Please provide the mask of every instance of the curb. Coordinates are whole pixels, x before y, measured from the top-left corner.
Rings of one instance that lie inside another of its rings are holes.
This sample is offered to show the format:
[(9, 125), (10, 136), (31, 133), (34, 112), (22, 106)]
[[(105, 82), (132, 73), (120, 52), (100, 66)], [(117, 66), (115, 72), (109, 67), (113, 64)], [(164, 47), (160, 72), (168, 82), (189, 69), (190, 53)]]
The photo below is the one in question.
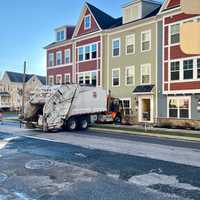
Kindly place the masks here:
[(100, 131), (111, 132), (115, 134), (123, 134), (123, 133), (132, 135), (147, 136), (161, 138), (170, 139), (174, 139), (178, 140), (187, 141), (200, 142), (200, 138), (189, 137), (183, 136), (179, 136), (164, 134), (154, 133), (150, 133), (146, 132), (146, 133), (141, 132), (137, 131), (139, 132), (132, 130), (134, 131), (121, 130), (102, 128), (100, 128), (92, 127), (88, 129), (95, 131), (100, 132)]

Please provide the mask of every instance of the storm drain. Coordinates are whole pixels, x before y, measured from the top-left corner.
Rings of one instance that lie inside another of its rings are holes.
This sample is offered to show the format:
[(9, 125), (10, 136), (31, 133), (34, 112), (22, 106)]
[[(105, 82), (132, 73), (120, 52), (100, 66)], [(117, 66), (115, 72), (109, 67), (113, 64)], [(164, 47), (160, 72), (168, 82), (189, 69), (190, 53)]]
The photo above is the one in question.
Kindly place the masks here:
[(0, 173), (0, 184), (4, 182), (8, 177), (6, 174)]
[(39, 169), (47, 169), (51, 168), (54, 164), (54, 161), (45, 159), (41, 160), (33, 160), (25, 164), (25, 168), (30, 169), (36, 169), (34, 170)]

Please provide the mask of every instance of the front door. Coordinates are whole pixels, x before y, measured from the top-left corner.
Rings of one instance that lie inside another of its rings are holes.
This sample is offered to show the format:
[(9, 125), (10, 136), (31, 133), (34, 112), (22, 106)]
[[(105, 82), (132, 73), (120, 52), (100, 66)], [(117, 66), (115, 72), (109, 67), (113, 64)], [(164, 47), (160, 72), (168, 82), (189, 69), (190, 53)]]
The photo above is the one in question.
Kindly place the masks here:
[(151, 121), (151, 103), (150, 99), (142, 99), (142, 121)]
[(140, 96), (139, 99), (139, 122), (147, 122), (152, 123), (153, 121), (153, 98), (150, 96)]

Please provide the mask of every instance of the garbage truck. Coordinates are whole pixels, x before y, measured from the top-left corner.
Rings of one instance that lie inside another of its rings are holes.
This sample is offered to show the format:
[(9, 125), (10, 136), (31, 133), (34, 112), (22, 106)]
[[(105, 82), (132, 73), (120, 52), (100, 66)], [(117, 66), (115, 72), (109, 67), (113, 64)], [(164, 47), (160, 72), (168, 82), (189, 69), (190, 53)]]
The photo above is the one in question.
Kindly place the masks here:
[(91, 121), (92, 117), (97, 116), (98, 113), (107, 112), (107, 95), (105, 90), (99, 87), (86, 86), (82, 86), (78, 84), (70, 84), (68, 85), (44, 86), (35, 90), (29, 100), (26, 104), (24, 109), (24, 113), (22, 117), (25, 124), (43, 128), (43, 131), (57, 130), (62, 129), (66, 129), (70, 131), (73, 131), (77, 129), (87, 129)]

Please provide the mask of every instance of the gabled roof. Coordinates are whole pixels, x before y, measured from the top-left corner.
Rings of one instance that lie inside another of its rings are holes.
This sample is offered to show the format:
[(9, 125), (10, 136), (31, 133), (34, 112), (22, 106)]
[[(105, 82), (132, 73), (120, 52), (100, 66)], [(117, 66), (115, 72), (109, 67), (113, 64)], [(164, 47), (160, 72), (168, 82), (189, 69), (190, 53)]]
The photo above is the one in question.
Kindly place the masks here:
[(46, 83), (46, 77), (45, 76), (41, 76), (37, 75), (35, 76), (39, 79), (37, 80), (41, 80), (40, 81), (44, 86)]
[(75, 29), (73, 37), (75, 37), (78, 32), (80, 26), (82, 21), (82, 18), (86, 9), (88, 9), (95, 21), (99, 29), (102, 30), (110, 28), (116, 21), (116, 19), (111, 16), (103, 11), (94, 6), (87, 2), (85, 2), (85, 3), (80, 16), (77, 24)]
[(106, 29), (113, 25), (114, 24), (116, 19), (106, 13), (99, 9), (87, 2), (86, 1), (86, 5), (87, 5), (89, 9), (92, 13), (101, 29)]
[[(98, 25), (102, 28), (100, 29), (105, 29), (114, 28), (123, 25), (123, 17), (115, 18), (109, 15), (92, 5), (87, 2), (88, 3), (86, 3), (93, 15), (98, 23)], [(147, 15), (141, 19), (137, 20), (137, 21), (148, 18), (152, 17), (157, 15), (161, 7), (161, 5), (159, 2), (150, 0), (146, 0), (155, 4), (155, 3), (159, 5), (160, 5), (160, 6)]]
[[(97, 24), (99, 29), (102, 30), (107, 30), (111, 29), (125, 25), (130, 24), (134, 22), (149, 18), (157, 15), (161, 7), (161, 5), (150, 13), (142, 18), (125, 24), (123, 24), (123, 19), (122, 17), (116, 18), (113, 17), (101, 10), (87, 2), (86, 2), (82, 10), (81, 14), (79, 18), (79, 21), (76, 26), (75, 30), (73, 30), (73, 34), (74, 33), (71, 40), (69, 39), (64, 41), (58, 42), (54, 42), (50, 44), (43, 48), (47, 49), (55, 47), (59, 45), (64, 45), (69, 43), (70, 44), (76, 36), (80, 27), (82, 18), (86, 9), (88, 9), (91, 14), (95, 20), (95, 21)], [(155, 4), (159, 4), (160, 3), (152, 0), (142, 0), (145, 1), (151, 2)]]
[(150, 13), (142, 18), (137, 20), (133, 21), (123, 24), (123, 18), (122, 17), (115, 19), (115, 23), (113, 23), (113, 25), (109, 28), (114, 28), (119, 27), (123, 25), (131, 24), (131, 23), (139, 21), (153, 17), (157, 15), (161, 7), (161, 4), (160, 6)]
[[(23, 83), (23, 77), (24, 77), (23, 73), (14, 72), (8, 71), (6, 71), (5, 74), (7, 74), (9, 79), (10, 79), (11, 82), (18, 83)], [(46, 83), (46, 77), (32, 74), (26, 74), (26, 77), (25, 82), (29, 81), (33, 76), (36, 76), (41, 82), (41, 83), (45, 85)]]
[(179, 8), (180, 6), (180, 1), (178, 0), (174, 0), (175, 3), (177, 3), (173, 6), (169, 8), (168, 7), (168, 6), (171, 1), (172, 0), (164, 0), (164, 3), (163, 3), (161, 8), (159, 14), (164, 11), (169, 10), (176, 8)]
[(72, 43), (72, 40), (70, 39), (68, 40), (61, 41), (57, 42), (57, 41), (51, 43), (44, 47), (44, 49), (53, 48), (51, 47), (56, 47), (58, 45), (65, 45), (66, 43), (70, 43), (68, 44)]
[[(21, 73), (7, 71), (5, 73), (7, 74), (11, 82), (20, 83), (24, 82), (23, 81), (23, 74)], [(31, 79), (32, 75), (27, 74), (26, 77), (26, 81), (25, 79), (26, 82)]]

